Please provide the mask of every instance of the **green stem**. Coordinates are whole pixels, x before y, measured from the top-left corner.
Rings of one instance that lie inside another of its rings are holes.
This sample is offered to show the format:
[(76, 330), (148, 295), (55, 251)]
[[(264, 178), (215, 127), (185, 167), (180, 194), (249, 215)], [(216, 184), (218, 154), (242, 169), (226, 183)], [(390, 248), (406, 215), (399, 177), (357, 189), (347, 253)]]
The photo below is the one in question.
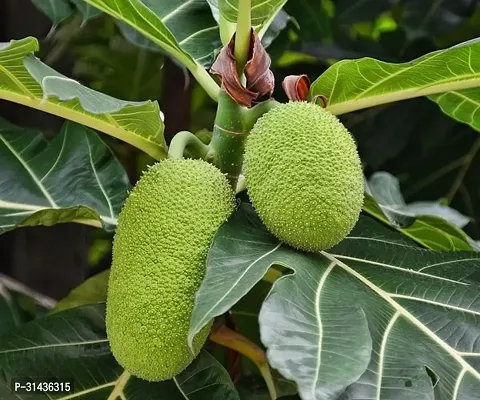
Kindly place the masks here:
[(188, 154), (195, 158), (199, 158), (204, 159), (207, 154), (209, 150), (209, 146), (205, 144), (197, 137), (192, 133), (188, 131), (181, 131), (176, 134), (172, 140), (169, 147), (168, 156), (170, 158), (183, 158), (187, 149)]
[(194, 67), (189, 67), (189, 69), (196, 80), (203, 88), (207, 93), (214, 101), (218, 101), (218, 99), (220, 88), (213, 78), (207, 71), (207, 70), (200, 65), (196, 63)]
[(250, 109), (238, 105), (223, 89), (220, 93), (219, 100), (212, 139), (209, 146), (210, 150), (206, 158), (210, 159), (222, 172), (226, 174), (229, 181), (233, 188), (237, 187), (238, 178), (242, 171), (244, 147), (246, 139), (250, 131), (259, 117), (280, 103), (271, 100), (261, 103)]
[(213, 159), (213, 163), (226, 175), (232, 187), (236, 188), (238, 177), (241, 172), (243, 161), (244, 142), (247, 136), (248, 132), (244, 131), (243, 122), (243, 108), (238, 104), (222, 89), (219, 96), (219, 100), (212, 138), (210, 145), (210, 155)]
[(251, 33), (251, 0), (239, 0), (239, 6), (237, 20), (234, 54), (236, 60), (237, 70), (240, 77), (249, 58)]

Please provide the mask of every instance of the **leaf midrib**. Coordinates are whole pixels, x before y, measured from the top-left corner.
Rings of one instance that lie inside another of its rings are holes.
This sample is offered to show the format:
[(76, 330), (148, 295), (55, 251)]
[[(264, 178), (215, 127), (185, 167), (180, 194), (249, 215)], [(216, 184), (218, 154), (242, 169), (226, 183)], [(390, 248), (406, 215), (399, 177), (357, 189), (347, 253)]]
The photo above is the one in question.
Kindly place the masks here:
[[(45, 210), (54, 210), (53, 208), (22, 203), (13, 203), (2, 200), (0, 200), (0, 208), (11, 209), (26, 210), (23, 212), (11, 214), (0, 214), (0, 217), (9, 217), (17, 215), (24, 214), (33, 213)], [(71, 222), (77, 222), (98, 227), (100, 228), (102, 227), (101, 223), (95, 220), (76, 219)], [(99, 214), (102, 221), (112, 225), (117, 225), (118, 221), (117, 218)], [(15, 224), (8, 224), (4, 225), (0, 224), (0, 228), (5, 228), (17, 225)], [(83, 206), (89, 208), (93, 210), (91, 207), (78, 204), (67, 207), (68, 208), (79, 206)]]
[(339, 115), (358, 110), (383, 104), (419, 97), (427, 96), (441, 93), (450, 92), (466, 89), (475, 88), (480, 86), (480, 72), (474, 75), (479, 77), (479, 79), (461, 79), (453, 81), (451, 79), (442, 81), (442, 84), (437, 84), (437, 82), (420, 87), (406, 89), (385, 94), (363, 97), (357, 100), (353, 99), (348, 101), (335, 103), (331, 105), (327, 105), (326, 109), (334, 115)]
[(147, 137), (141, 136), (131, 131), (127, 131), (114, 120), (111, 114), (103, 114), (111, 124), (106, 123), (99, 118), (96, 118), (84, 113), (80, 114), (72, 110), (68, 107), (62, 105), (62, 103), (57, 104), (50, 101), (42, 101), (37, 98), (24, 95), (0, 88), (0, 98), (61, 117), (90, 127), (115, 137), (140, 149), (157, 160), (163, 159), (166, 155), (165, 150), (157, 143), (151, 140)]
[(53, 209), (58, 209), (59, 207), (49, 193), (41, 181), (30, 167), (26, 162), (20, 155), (10, 144), (4, 137), (3, 134), (0, 134), (0, 139), (4, 144), (7, 148), (21, 164), (30, 176), (33, 181), (38, 188), (42, 193), (46, 199), (50, 204)]
[(56, 343), (51, 344), (34, 346), (26, 347), (20, 347), (13, 349), (4, 350), (0, 350), (0, 355), (5, 354), (24, 351), (51, 348), (61, 347), (76, 346), (96, 344), (103, 343), (108, 343), (108, 339), (102, 339), (100, 340), (95, 340), (78, 342)]
[[(189, 332), (195, 332), (195, 334), (199, 332), (201, 328), (198, 328), (205, 324), (211, 317), (209, 316), (214, 309), (215, 311), (218, 306), (225, 298), (231, 294), (238, 284), (247, 274), (253, 266), (266, 257), (278, 250), (281, 246), (283, 242), (279, 242), (275, 247), (261, 256), (257, 258), (252, 262), (249, 265), (225, 293), (207, 312), (203, 313), (204, 316), (195, 326), (190, 328)], [(193, 342), (194, 335), (189, 334), (188, 340), (190, 346), (190, 342)]]
[(324, 287), (326, 281), (330, 273), (336, 265), (336, 263), (332, 261), (323, 274), (319, 283), (315, 296), (315, 304), (314, 302), (316, 316), (318, 327), (318, 335), (317, 358), (317, 362), (315, 372), (315, 376), (313, 381), (311, 390), (312, 398), (315, 398), (316, 388), (320, 376), (320, 372), (322, 357), (323, 327), (320, 311), (320, 304), (322, 291)]

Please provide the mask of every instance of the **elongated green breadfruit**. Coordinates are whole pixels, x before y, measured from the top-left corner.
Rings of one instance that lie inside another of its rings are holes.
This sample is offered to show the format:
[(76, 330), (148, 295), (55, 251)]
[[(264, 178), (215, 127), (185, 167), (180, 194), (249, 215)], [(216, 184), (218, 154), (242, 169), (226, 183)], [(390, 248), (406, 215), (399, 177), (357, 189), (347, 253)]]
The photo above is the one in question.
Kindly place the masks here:
[(363, 174), (355, 143), (349, 132), (336, 117), (319, 106), (304, 102), (291, 102), (278, 106), (267, 113), (257, 121), (247, 140), (245, 148), (245, 164), (246, 184), (251, 201), (264, 224), (277, 238), (297, 249), (308, 251), (318, 251), (330, 248), (341, 241), (353, 228), (358, 220), (363, 202), (364, 190)]
[(106, 327), (112, 353), (121, 366), (133, 375), (149, 381), (167, 380), (181, 372), (191, 363), (206, 341), (211, 325), (206, 326), (196, 337), (194, 342), (195, 354), (191, 353), (187, 344), (187, 335), (194, 303), (194, 296), (204, 276), (206, 256), (214, 235), (219, 227), (230, 215), (235, 207), (234, 195), (224, 175), (215, 167), (201, 160), (186, 160), (168, 159), (153, 166), (143, 175), (130, 194), (120, 215), (113, 246), (113, 259), (107, 294)]

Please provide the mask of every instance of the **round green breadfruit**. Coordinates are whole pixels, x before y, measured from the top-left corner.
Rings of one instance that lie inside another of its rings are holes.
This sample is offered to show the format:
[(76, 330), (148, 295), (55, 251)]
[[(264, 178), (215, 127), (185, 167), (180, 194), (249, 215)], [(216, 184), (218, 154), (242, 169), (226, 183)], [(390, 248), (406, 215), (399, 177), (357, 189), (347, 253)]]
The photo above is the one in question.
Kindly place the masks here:
[(330, 248), (341, 241), (353, 228), (358, 220), (364, 198), (364, 185), (362, 169), (355, 143), (347, 129), (335, 116), (319, 106), (304, 102), (291, 102), (272, 109), (257, 121), (247, 140), (245, 148), (245, 164), (246, 186), (252, 203), (265, 225), (277, 238), (295, 248), (307, 251), (319, 251)]
[(107, 294), (106, 327), (112, 353), (121, 366), (135, 376), (150, 381), (157, 381), (170, 379), (185, 369), (193, 360), (207, 339), (212, 324), (206, 326), (194, 339), (195, 354), (192, 354), (187, 344), (187, 335), (194, 303), (194, 296), (203, 279), (207, 253), (215, 233), (220, 226), (233, 212), (235, 204), (234, 195), (224, 175), (215, 167), (201, 160), (184, 160), (168, 159), (151, 167), (140, 179), (130, 194), (120, 215), (113, 245), (113, 259)]

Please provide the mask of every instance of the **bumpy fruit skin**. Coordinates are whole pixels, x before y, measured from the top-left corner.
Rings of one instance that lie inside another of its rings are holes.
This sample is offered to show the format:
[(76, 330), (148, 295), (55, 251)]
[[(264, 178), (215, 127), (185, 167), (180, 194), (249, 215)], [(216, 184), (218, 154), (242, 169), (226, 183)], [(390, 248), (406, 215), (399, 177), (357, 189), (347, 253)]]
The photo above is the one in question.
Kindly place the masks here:
[(245, 164), (246, 184), (251, 201), (267, 228), (279, 239), (297, 249), (308, 251), (319, 251), (330, 248), (341, 241), (353, 228), (358, 220), (364, 198), (364, 184), (361, 164), (354, 141), (348, 131), (336, 117), (319, 106), (304, 102), (291, 102), (279, 106), (267, 113), (257, 121), (247, 140), (245, 150)]
[(204, 276), (206, 256), (214, 235), (218, 228), (233, 212), (235, 204), (234, 195), (224, 175), (215, 167), (201, 160), (184, 160), (168, 159), (153, 166), (144, 174), (130, 194), (120, 215), (113, 246), (113, 259), (107, 295), (106, 324), (107, 334), (114, 357), (131, 374), (149, 381), (167, 380), (184, 370), (192, 361), (206, 341), (211, 325), (205, 327), (196, 337), (194, 344), (196, 355), (191, 354), (187, 344), (187, 335), (194, 303), (194, 296)]

